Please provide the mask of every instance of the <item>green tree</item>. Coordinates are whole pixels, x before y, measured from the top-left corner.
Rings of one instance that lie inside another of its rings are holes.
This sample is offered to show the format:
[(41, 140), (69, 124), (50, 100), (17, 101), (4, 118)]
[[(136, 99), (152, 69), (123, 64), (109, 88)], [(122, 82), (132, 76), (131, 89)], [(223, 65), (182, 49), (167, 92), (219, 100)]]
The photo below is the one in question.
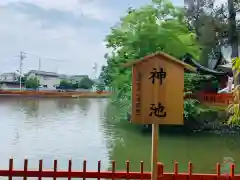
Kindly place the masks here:
[(78, 88), (87, 89), (91, 89), (94, 83), (87, 75), (85, 78), (84, 76), (78, 84)]
[(25, 83), (27, 78), (25, 77), (27, 76), (21, 76), (23, 77), (19, 76), (17, 78), (18, 83), (19, 81), (20, 83), (20, 79), (21, 77), (21, 82), (24, 84)]
[(36, 77), (34, 77), (27, 79), (25, 82), (25, 87), (27, 88), (31, 88), (35, 89), (39, 87), (40, 86), (39, 81)]
[(184, 9), (173, 6), (173, 4), (166, 0), (153, 0), (150, 4), (137, 9), (130, 9), (127, 15), (121, 18), (118, 24), (111, 28), (111, 32), (106, 38), (107, 49), (108, 48), (112, 49), (112, 53), (105, 56), (108, 65), (102, 68), (101, 77), (104, 77), (106, 85), (111, 86), (115, 90), (114, 103), (120, 103), (122, 107), (127, 107), (125, 108), (120, 108), (124, 111), (131, 109), (130, 103), (131, 97), (131, 69), (125, 69), (121, 68), (121, 65), (128, 61), (135, 60), (157, 51), (162, 51), (179, 58), (186, 53), (190, 53), (198, 60), (200, 53), (200, 47), (197, 42), (195, 33), (189, 30), (184, 15)]
[(59, 88), (64, 89), (73, 89), (74, 85), (68, 81), (66, 80), (61, 80), (59, 86)]
[(238, 50), (239, 44), (239, 33), (237, 32), (237, 28), (236, 11), (240, 11), (240, 7), (239, 0), (228, 0), (228, 10), (229, 16), (228, 21), (229, 29), (228, 33), (229, 43), (231, 45), (232, 49), (231, 55), (232, 61), (232, 69), (234, 77), (234, 83), (233, 100), (232, 104), (229, 105), (228, 109), (231, 114), (231, 115), (228, 121), (229, 124), (238, 125), (240, 124), (240, 59)]

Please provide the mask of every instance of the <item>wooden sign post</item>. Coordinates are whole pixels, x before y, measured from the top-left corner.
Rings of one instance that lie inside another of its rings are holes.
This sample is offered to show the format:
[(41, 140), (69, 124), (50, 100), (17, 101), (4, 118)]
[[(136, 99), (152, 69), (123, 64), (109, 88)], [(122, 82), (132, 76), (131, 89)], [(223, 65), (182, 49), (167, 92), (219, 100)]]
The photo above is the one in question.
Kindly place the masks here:
[(183, 125), (184, 99), (184, 69), (186, 68), (192, 71), (196, 71), (196, 69), (191, 66), (180, 61), (164, 53), (160, 52), (145, 57), (139, 60), (132, 61), (125, 64), (124, 63), (124, 67), (132, 67), (132, 122), (142, 124), (152, 124), (152, 168), (152, 180), (157, 180), (157, 174), (158, 150), (159, 126), (160, 124), (179, 125)]

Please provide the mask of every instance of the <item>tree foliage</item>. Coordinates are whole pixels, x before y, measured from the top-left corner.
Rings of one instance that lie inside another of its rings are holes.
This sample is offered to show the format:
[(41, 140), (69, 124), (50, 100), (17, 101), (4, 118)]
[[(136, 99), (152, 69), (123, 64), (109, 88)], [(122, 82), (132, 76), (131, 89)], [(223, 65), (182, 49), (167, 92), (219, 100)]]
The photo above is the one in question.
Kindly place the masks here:
[[(185, 9), (173, 6), (173, 4), (166, 0), (152, 0), (151, 3), (138, 9), (129, 8), (127, 12), (114, 27), (111, 28), (111, 32), (106, 38), (107, 47), (113, 51), (105, 56), (108, 65), (102, 67), (102, 71), (99, 78), (104, 80), (105, 85), (111, 86), (115, 91), (114, 97), (115, 99), (114, 103), (119, 103), (124, 110), (131, 108), (130, 104), (131, 96), (131, 69), (121, 69), (121, 64), (137, 59), (157, 51), (162, 51), (179, 58), (187, 52), (193, 55), (195, 59), (199, 59), (200, 63), (205, 66), (208, 66), (209, 60), (221, 59), (221, 47), (226, 41), (227, 36), (230, 44), (236, 49), (236, 44), (239, 44), (240, 26), (240, 22), (235, 20), (236, 16), (235, 11), (240, 11), (240, 0), (228, 0), (228, 3), (216, 5), (219, 1), (215, 0), (186, 0), (187, 5)], [(185, 74), (185, 89), (191, 91), (198, 90), (200, 86), (199, 82), (204, 82), (207, 77), (191, 74)], [(234, 102), (228, 109), (234, 115), (230, 118), (229, 123), (240, 123), (240, 119), (239, 102)], [(189, 114), (194, 114), (195, 110), (196, 101), (186, 100), (184, 105), (185, 109), (186, 118), (192, 116)], [(232, 63), (235, 70), (234, 75), (240, 80), (238, 69), (239, 69), (240, 60), (233, 52), (235, 61)], [(240, 93), (239, 86), (237, 86), (234, 92), (235, 99), (237, 99)], [(211, 77), (214, 85), (217, 89), (218, 84), (216, 78)], [(233, 5), (230, 9), (228, 4), (232, 4), (233, 1)]]
[(189, 53), (193, 55), (198, 60), (200, 53), (200, 46), (196, 39), (196, 35), (194, 31), (190, 31), (186, 22), (186, 18), (184, 16), (184, 9), (173, 6), (173, 4), (166, 0), (153, 0), (150, 4), (137, 9), (129, 9), (126, 15), (121, 18), (119, 23), (112, 27), (110, 33), (106, 38), (107, 48), (111, 49), (112, 53), (105, 55), (107, 61), (107, 65), (103, 67), (100, 75), (100, 79), (104, 79), (106, 85), (112, 86), (115, 91), (114, 103), (119, 103), (123, 110), (128, 110), (132, 107), (130, 105), (131, 95), (131, 69), (124, 69), (120, 66), (126, 62), (141, 58), (157, 51), (162, 51), (178, 58), (182, 57), (184, 54)]
[(210, 75), (204, 75), (193, 73), (185, 73), (184, 78), (184, 88), (186, 92), (191, 92), (195, 93), (200, 91), (209, 91), (216, 92), (219, 86), (219, 79), (218, 81), (217, 77)]
[(71, 90), (80, 88), (83, 89), (91, 89), (93, 84), (95, 83), (90, 79), (88, 78), (90, 77), (84, 77), (79, 81), (81, 82), (73, 83), (71, 81), (67, 80), (61, 80), (60, 82), (60, 86), (59, 84), (58, 89), (73, 89)]
[(91, 89), (94, 83), (88, 76), (86, 77), (84, 77), (78, 84), (78, 88), (87, 89)]
[(57, 89), (76, 89), (76, 87), (74, 86), (75, 85), (70, 82), (66, 80), (61, 80), (59, 86), (58, 85)]
[[(228, 124), (235, 125), (239, 125), (240, 123), (240, 85), (235, 83), (235, 85), (233, 93), (233, 100), (228, 107), (228, 112), (229, 112), (231, 116), (229, 117)], [(234, 78), (238, 78), (236, 79), (239, 80), (240, 68), (240, 58), (234, 58), (232, 62), (233, 66)]]
[(25, 80), (25, 87), (27, 88), (31, 88), (35, 89), (39, 87), (40, 86), (39, 79), (38, 81), (37, 77), (32, 77), (30, 78)]
[[(221, 54), (221, 47), (225, 42), (225, 38), (229, 35), (233, 33), (229, 29), (231, 23), (229, 21), (228, 3), (219, 3), (219, 0), (205, 0), (201, 1), (197, 0), (185, 0), (187, 22), (190, 29), (195, 30), (197, 38), (202, 47), (201, 56), (200, 54), (200, 59), (203, 65), (207, 66), (210, 58), (214, 59), (219, 57)], [(228, 0), (228, 2), (233, 2), (236, 11), (240, 10), (239, 0)], [(237, 33), (240, 34), (239, 30)]]

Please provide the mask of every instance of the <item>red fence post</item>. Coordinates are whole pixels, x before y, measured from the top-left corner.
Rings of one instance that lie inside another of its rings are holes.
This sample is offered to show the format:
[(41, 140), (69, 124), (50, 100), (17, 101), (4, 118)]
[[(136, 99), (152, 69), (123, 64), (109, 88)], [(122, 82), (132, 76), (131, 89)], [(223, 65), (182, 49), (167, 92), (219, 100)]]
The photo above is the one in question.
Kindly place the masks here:
[(230, 176), (232, 180), (234, 179), (235, 171), (234, 173), (235, 169), (235, 165), (233, 164), (231, 164), (230, 171)]
[(115, 178), (115, 171), (116, 167), (116, 163), (113, 159), (112, 164), (112, 180), (116, 179)]
[(83, 180), (87, 179), (85, 178), (86, 174), (86, 160), (84, 160), (83, 163)]
[(189, 162), (188, 167), (188, 173), (190, 177), (192, 174), (193, 166), (191, 162)]
[(14, 158), (10, 157), (9, 162), (9, 180), (12, 180), (12, 176), (13, 166), (13, 159)]
[(178, 174), (178, 162), (174, 162), (174, 175), (175, 177), (173, 178), (176, 178)]
[(42, 180), (42, 174), (43, 164), (43, 160), (39, 160), (39, 168), (38, 172), (39, 170), (39, 175), (38, 180)]
[(27, 156), (24, 161), (24, 176), (23, 180), (27, 180), (28, 166), (28, 161)]
[(219, 178), (221, 174), (221, 170), (220, 163), (217, 163), (216, 166), (216, 170), (217, 178)]
[(140, 173), (141, 177), (141, 180), (143, 180), (144, 166), (144, 162), (142, 160), (140, 163), (140, 171), (141, 175)]
[(54, 160), (54, 171), (53, 180), (56, 180), (57, 168), (57, 160)]
[(98, 180), (100, 180), (101, 167), (101, 161), (99, 159), (98, 164)]
[(72, 160), (70, 158), (68, 165), (68, 180), (71, 180), (72, 172), (71, 174), (72, 170)]
[(157, 166), (157, 179), (159, 180), (163, 177), (164, 165), (162, 163), (158, 163)]
[(130, 167), (129, 161), (126, 161), (125, 165), (126, 163), (126, 174), (127, 172), (126, 177), (127, 175), (126, 179), (129, 179), (129, 173), (130, 169), (129, 165)]

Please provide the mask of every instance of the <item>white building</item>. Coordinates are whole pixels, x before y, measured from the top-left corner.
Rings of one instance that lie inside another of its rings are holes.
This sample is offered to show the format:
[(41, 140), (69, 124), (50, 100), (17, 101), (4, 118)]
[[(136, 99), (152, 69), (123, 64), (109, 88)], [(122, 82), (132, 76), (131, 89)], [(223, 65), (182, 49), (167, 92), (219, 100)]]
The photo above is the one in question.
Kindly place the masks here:
[(39, 80), (40, 86), (44, 87), (45, 88), (52, 89), (56, 89), (56, 85), (57, 87), (60, 83), (60, 79), (58, 74), (54, 72), (48, 72), (42, 71), (32, 70), (26, 75), (27, 79), (33, 78), (35, 77)]
[(11, 90), (15, 89), (19, 89), (20, 85), (18, 77), (19, 77), (19, 75), (15, 73), (4, 73), (0, 75), (0, 89), (4, 89), (8, 90), (11, 89)]
[(15, 73), (4, 73), (0, 75), (0, 81), (14, 82), (18, 80), (18, 75)]

